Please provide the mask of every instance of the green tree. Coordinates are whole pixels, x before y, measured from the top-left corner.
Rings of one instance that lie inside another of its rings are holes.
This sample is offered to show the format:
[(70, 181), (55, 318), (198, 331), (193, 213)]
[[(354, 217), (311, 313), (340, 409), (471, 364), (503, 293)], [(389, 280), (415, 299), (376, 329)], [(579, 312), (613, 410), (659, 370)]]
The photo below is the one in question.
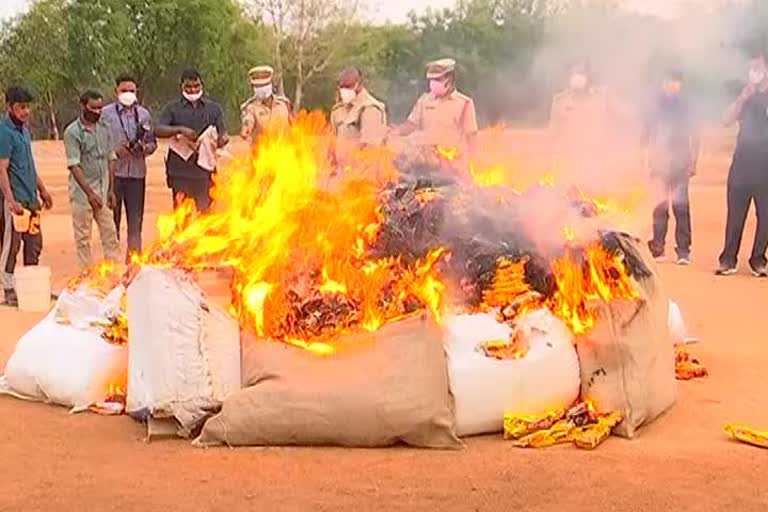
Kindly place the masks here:
[(59, 127), (57, 113), (62, 91), (73, 91), (73, 85), (61, 64), (65, 61), (67, 48), (67, 35), (65, 23), (64, 2), (60, 0), (41, 0), (34, 3), (26, 14), (6, 23), (0, 33), (0, 79), (4, 87), (14, 83), (26, 84), (32, 87), (45, 107), (38, 115), (48, 137), (59, 140)]

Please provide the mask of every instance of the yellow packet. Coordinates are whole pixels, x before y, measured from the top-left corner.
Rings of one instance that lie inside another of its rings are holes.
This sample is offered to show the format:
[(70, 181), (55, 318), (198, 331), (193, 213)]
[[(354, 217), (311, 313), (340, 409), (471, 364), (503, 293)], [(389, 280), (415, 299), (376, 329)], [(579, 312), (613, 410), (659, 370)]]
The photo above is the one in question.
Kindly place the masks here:
[(755, 446), (768, 449), (768, 431), (762, 431), (739, 425), (729, 424), (724, 427), (725, 433), (729, 435), (732, 439)]
[(511, 439), (519, 439), (535, 432), (542, 430), (546, 430), (550, 428), (565, 415), (565, 410), (560, 410), (547, 413), (543, 415), (519, 415), (511, 413), (504, 414), (504, 438), (508, 440)]

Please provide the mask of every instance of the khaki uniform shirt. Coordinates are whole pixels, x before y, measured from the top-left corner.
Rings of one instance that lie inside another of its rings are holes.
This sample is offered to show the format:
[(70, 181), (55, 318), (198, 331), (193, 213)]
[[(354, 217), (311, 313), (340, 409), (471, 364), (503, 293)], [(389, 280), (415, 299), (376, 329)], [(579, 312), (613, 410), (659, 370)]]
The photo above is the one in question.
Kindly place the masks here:
[(606, 138), (610, 135), (609, 131), (611, 112), (610, 100), (604, 90), (592, 89), (586, 92), (577, 92), (570, 90), (563, 91), (554, 97), (551, 109), (550, 130), (557, 152), (561, 157), (574, 163), (583, 160), (594, 161), (606, 144)]
[[(78, 165), (82, 170), (85, 180), (91, 188), (102, 200), (106, 202), (109, 188), (109, 172), (108, 161), (116, 159), (113, 141), (108, 128), (101, 122), (96, 123), (93, 127), (85, 127), (79, 118), (66, 128), (63, 137), (68, 167)], [(69, 179), (69, 196), (72, 203), (80, 205), (88, 205), (88, 198), (70, 172)]]
[(290, 101), (286, 98), (274, 95), (265, 100), (261, 100), (254, 97), (250, 99), (241, 106), (241, 112), (242, 126), (251, 130), (251, 134), (254, 139), (265, 130), (267, 126), (274, 124), (275, 128), (280, 129), (288, 126), (291, 119), (291, 108)]
[(418, 100), (408, 118), (409, 122), (417, 126), (421, 136), (421, 144), (429, 146), (439, 146), (464, 149), (467, 136), (477, 133), (478, 129), (475, 107), (473, 100), (458, 91), (454, 91), (444, 97), (436, 97), (429, 93), (422, 95)]
[(386, 108), (384, 104), (372, 96), (367, 90), (363, 89), (349, 105), (338, 103), (332, 108), (330, 120), (336, 137), (336, 157), (342, 161), (355, 150), (363, 146), (380, 146), (384, 144), (387, 132)]

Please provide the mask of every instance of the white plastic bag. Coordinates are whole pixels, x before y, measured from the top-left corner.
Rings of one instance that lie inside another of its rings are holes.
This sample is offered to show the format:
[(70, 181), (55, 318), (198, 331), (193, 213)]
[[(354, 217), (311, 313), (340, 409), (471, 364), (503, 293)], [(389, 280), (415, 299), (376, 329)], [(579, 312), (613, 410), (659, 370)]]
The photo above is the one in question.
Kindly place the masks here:
[(190, 431), (216, 409), (228, 394), (240, 389), (240, 361), (239, 324), (229, 314), (207, 298), (187, 273), (181, 270), (144, 267), (128, 288), (129, 357), (127, 411), (135, 416), (175, 417), (186, 431)]
[[(57, 302), (57, 306), (47, 316), (20, 339), (5, 368), (5, 382), (8, 394), (33, 400), (45, 401), (78, 409), (86, 407), (104, 399), (113, 388), (125, 388), (127, 361), (127, 347), (108, 344), (101, 336), (101, 328), (88, 325), (82, 320), (97, 311), (98, 302), (94, 298), (65, 290)], [(76, 326), (56, 323), (56, 318), (60, 307), (64, 309), (67, 315), (74, 314)]]
[(678, 304), (671, 300), (669, 302), (669, 316), (668, 320), (670, 335), (674, 344), (682, 344), (693, 343), (699, 340), (689, 336), (687, 327)]
[(517, 324), (531, 332), (528, 353), (519, 360), (495, 360), (476, 349), (479, 344), (492, 339), (507, 339), (511, 331), (509, 327), (499, 323), (492, 314), (463, 315), (446, 318), (446, 351), (451, 392), (455, 399), (456, 431), (461, 436), (500, 432), (503, 428), (504, 413), (537, 414), (569, 406), (578, 398), (580, 386), (579, 363), (572, 336), (567, 327), (547, 310), (537, 310), (521, 317)]

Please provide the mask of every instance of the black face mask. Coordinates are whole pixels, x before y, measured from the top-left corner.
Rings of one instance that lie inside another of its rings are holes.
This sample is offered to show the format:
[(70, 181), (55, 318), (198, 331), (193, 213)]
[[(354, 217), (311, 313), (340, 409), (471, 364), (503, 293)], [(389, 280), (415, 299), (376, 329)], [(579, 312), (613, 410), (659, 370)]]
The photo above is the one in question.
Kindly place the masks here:
[(96, 123), (100, 120), (101, 114), (100, 112), (94, 112), (87, 109), (86, 108), (83, 112), (83, 117), (87, 122), (92, 123)]
[(11, 120), (17, 128), (19, 128), (23, 127), (24, 123), (24, 122), (15, 117), (13, 113), (9, 110), (8, 115)]

